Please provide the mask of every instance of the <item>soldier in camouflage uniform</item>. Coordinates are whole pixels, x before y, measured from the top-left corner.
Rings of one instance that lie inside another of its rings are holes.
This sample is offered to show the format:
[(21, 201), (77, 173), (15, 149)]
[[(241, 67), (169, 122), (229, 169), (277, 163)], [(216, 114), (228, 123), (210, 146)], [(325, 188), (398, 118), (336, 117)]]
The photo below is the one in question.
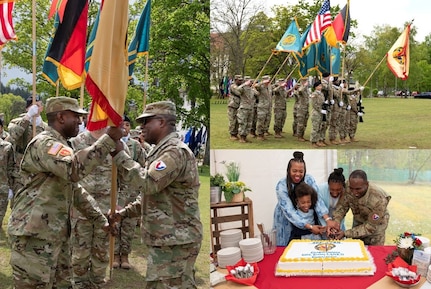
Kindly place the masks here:
[(237, 115), (239, 127), (238, 129), (240, 138), (239, 142), (242, 143), (251, 142), (245, 137), (249, 134), (253, 119), (253, 109), (255, 101), (255, 95), (257, 92), (251, 87), (252, 83), (249, 76), (245, 76), (244, 79), (245, 82), (239, 86), (231, 89), (231, 92), (235, 94), (240, 95), (241, 99), (240, 104)]
[[(254, 94), (254, 101), (252, 113), (252, 121), (250, 131), (250, 135), (252, 138), (256, 138), (257, 137), (256, 133), (257, 121), (257, 115), (258, 97), (258, 93), (254, 88), (255, 93)], [(252, 79), (249, 80), (253, 83), (255, 81)]]
[(16, 193), (14, 206), (12, 210), (8, 225), (8, 232), (11, 242), (11, 253), (10, 262), (13, 272), (14, 288), (42, 288), (46, 289), (55, 288), (59, 289), (71, 288), (71, 265), (69, 241), (70, 233), (70, 211), (73, 206), (79, 209), (85, 217), (93, 221), (95, 226), (104, 227), (107, 232), (110, 227), (106, 218), (97, 206), (95, 200), (76, 183), (95, 168), (116, 146), (116, 142), (122, 137), (122, 131), (118, 128), (110, 128), (107, 135), (102, 136), (93, 146), (78, 152), (74, 152), (67, 142), (68, 138), (76, 136), (79, 130), (80, 116), (86, 112), (79, 108), (78, 103), (75, 99), (67, 97), (55, 97), (47, 99), (46, 110), (49, 127), (43, 132), (37, 135), (28, 145), (21, 164), (21, 173), (30, 180)]
[(331, 115), (333, 107), (333, 105), (335, 102), (333, 98), (334, 90), (332, 85), (332, 81), (330, 79), (330, 74), (326, 72), (322, 74), (322, 92), (324, 96), (325, 100), (324, 99), (326, 106), (327, 104), (326, 113), (326, 121), (322, 122), (323, 128), (322, 127), (323, 133), (322, 132), (323, 137), (322, 142), (326, 146), (327, 145), (329, 144), (325, 142), (326, 136), (326, 132), (329, 126), (330, 121), (331, 119)]
[(114, 219), (141, 216), (143, 231), (143, 241), (148, 249), (148, 262), (146, 276), (146, 288), (150, 289), (163, 288), (197, 288), (194, 278), (194, 265), (201, 246), (202, 236), (202, 225), (200, 219), (198, 199), (199, 185), (199, 178), (196, 159), (188, 147), (180, 140), (176, 131), (176, 111), (175, 106), (172, 102), (162, 101), (153, 103), (147, 105), (143, 113), (137, 119), (141, 126), (145, 139), (155, 146), (147, 157), (147, 167), (143, 167), (122, 151), (120, 146), (112, 155), (114, 160), (118, 167), (120, 175), (133, 186), (142, 191), (141, 200), (137, 200), (123, 209), (110, 216)]
[[(355, 170), (350, 174), (346, 192), (337, 204), (334, 214), (335, 226), (330, 228), (328, 225), (328, 230), (333, 233), (338, 240), (344, 237), (349, 238), (361, 239), (366, 245), (384, 245), (385, 241), (385, 232), (388, 225), (390, 215), (387, 208), (389, 202), (391, 198), (384, 190), (375, 185), (368, 182), (366, 173), (361, 170)], [(352, 228), (344, 231), (340, 231), (340, 222), (345, 216), (350, 208), (353, 214), (353, 221)]]
[(355, 136), (357, 128), (358, 120), (358, 106), (357, 104), (359, 100), (359, 93), (360, 93), (359, 89), (352, 89), (347, 91), (348, 97), (348, 102), (346, 118), (346, 132), (350, 139), (350, 142), (354, 142), (356, 141)]
[(321, 147), (326, 145), (323, 143), (324, 137), (324, 129), (325, 127), (323, 119), (326, 111), (322, 109), (322, 105), (325, 100), (325, 98), (322, 92), (322, 85), (320, 81), (316, 81), (313, 85), (315, 90), (311, 95), (312, 110), (311, 117), (312, 124), (311, 137), (310, 139), (312, 143), (312, 147), (316, 148)]
[(235, 75), (234, 83), (230, 86), (230, 90), (228, 106), (229, 129), (230, 137), (231, 140), (238, 140), (238, 125), (239, 127), (237, 116), (237, 112), (240, 105), (240, 100), (241, 96), (240, 95), (235, 93), (237, 87), (241, 85), (243, 81), (243, 79), (241, 75)]
[(286, 109), (287, 95), (286, 87), (286, 83), (284, 79), (279, 79), (278, 82), (274, 86), (272, 91), (274, 100), (274, 109), (273, 107), (274, 115), (274, 124), (275, 138), (282, 138), (281, 132), (282, 132), (286, 119), (287, 114)]
[(267, 132), (271, 118), (271, 110), (272, 94), (270, 84), (270, 77), (266, 75), (262, 77), (262, 82), (254, 85), (258, 93), (257, 116), (257, 127), (256, 132), (258, 136), (257, 139), (260, 140), (265, 140), (265, 132), (268, 136), (268, 132)]
[(10, 134), (6, 131), (4, 129), (4, 124), (2, 119), (0, 117), (0, 139), (5, 140)]
[[(25, 179), (21, 176), (19, 167), (25, 150), (28, 143), (33, 139), (33, 119), (35, 119), (36, 127), (36, 134), (38, 134), (46, 129), (48, 126), (41, 118), (40, 114), (43, 110), (43, 105), (41, 100), (37, 95), (35, 104), (32, 103), (32, 97), (29, 97), (26, 102), (26, 108), (27, 112), (22, 114), (17, 118), (11, 120), (8, 126), (9, 136), (5, 139), (13, 145), (15, 154), (14, 185), (12, 191), (16, 193), (25, 183)], [(12, 199), (11, 203), (13, 203)]]
[[(73, 276), (73, 289), (84, 289), (88, 288), (99, 289), (105, 284), (105, 280), (106, 270), (109, 264), (109, 237), (104, 230), (100, 226), (93, 224), (92, 220), (88, 219), (75, 208), (72, 209), (71, 224), (72, 231), (71, 238)], [(105, 158), (101, 159), (102, 163), (93, 169), (94, 170), (78, 182), (84, 190), (94, 198), (102, 212), (108, 212), (110, 208), (111, 194), (112, 158), (108, 154)], [(71, 146), (75, 152), (90, 147), (101, 137), (105, 134), (107, 128), (93, 131), (84, 131), (77, 136), (70, 139)]]
[[(118, 225), (118, 234), (115, 241), (114, 255), (113, 268), (131, 269), (128, 256), (131, 252), (132, 242), (135, 234), (138, 218), (124, 218)], [(131, 120), (126, 116), (123, 117), (123, 127), (125, 134), (122, 139), (126, 144), (129, 150), (130, 155), (134, 161), (138, 162), (142, 166), (144, 167), (147, 153), (141, 145), (140, 142), (131, 137)], [(118, 196), (118, 206), (123, 207), (132, 202), (140, 195), (140, 192), (131, 188), (126, 184), (120, 180), (120, 188)]]
[(337, 145), (341, 143), (336, 140), (340, 128), (339, 126), (339, 122), (340, 114), (344, 112), (344, 104), (342, 100), (342, 87), (341, 89), (339, 80), (335, 80), (337, 81), (334, 81), (333, 90), (333, 97), (334, 103), (331, 107), (331, 112), (329, 116), (329, 126), (328, 133), (330, 144)]
[(0, 229), (1, 229), (4, 217), (6, 213), (7, 209), (9, 193), (14, 184), (13, 172), (15, 165), (15, 161), (14, 156), (13, 149), (12, 145), (8, 142), (0, 138), (0, 181), (1, 179), (0, 186)]
[(302, 78), (299, 88), (295, 91), (297, 95), (298, 100), (298, 104), (296, 116), (297, 120), (296, 119), (297, 125), (295, 131), (299, 141), (304, 142), (305, 140), (304, 135), (309, 117), (309, 99), (310, 99), (309, 95), (308, 78)]

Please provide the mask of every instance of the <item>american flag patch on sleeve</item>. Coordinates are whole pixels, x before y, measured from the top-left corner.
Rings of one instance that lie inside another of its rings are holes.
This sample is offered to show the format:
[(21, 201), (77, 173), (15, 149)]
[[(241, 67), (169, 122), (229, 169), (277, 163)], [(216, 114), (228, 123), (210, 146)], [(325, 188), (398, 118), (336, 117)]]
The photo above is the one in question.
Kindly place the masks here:
[(53, 144), (48, 151), (48, 154), (53, 155), (57, 155), (60, 150), (62, 149), (63, 145), (61, 143), (57, 142)]

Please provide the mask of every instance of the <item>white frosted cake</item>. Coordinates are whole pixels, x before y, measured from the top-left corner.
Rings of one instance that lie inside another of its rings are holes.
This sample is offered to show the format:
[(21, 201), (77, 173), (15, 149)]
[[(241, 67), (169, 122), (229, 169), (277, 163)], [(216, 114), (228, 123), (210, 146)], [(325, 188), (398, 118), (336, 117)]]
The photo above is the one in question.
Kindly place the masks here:
[(339, 241), (335, 240), (292, 240), (285, 249), (277, 264), (275, 274), (277, 276), (300, 276), (309, 275), (317, 276), (374, 275), (376, 268), (372, 257), (361, 240), (348, 239)]

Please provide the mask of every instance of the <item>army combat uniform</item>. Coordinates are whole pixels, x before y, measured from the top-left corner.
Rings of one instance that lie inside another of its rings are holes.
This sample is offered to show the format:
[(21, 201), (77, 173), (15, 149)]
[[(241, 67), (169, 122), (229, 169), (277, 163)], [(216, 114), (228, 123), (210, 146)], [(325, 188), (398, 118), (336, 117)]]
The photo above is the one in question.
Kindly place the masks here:
[(239, 85), (241, 85), (242, 77), (243, 76), (237, 75), (235, 77), (235, 81), (230, 87), (230, 92), (228, 106), (229, 131), (231, 140), (232, 139), (238, 139), (238, 129), (239, 125), (237, 115), (238, 110), (240, 106), (240, 95), (235, 92)]
[(345, 231), (345, 237), (350, 238), (360, 239), (367, 245), (384, 245), (385, 239), (385, 232), (388, 225), (390, 215), (387, 209), (388, 204), (391, 198), (384, 190), (373, 184), (369, 183), (368, 189), (364, 196), (360, 198), (355, 197), (350, 191), (348, 185), (345, 193), (338, 202), (334, 215), (334, 220), (340, 223), (350, 208), (352, 210), (353, 218), (352, 228)]
[(7, 210), (9, 189), (13, 187), (14, 178), (13, 177), (13, 171), (15, 166), (15, 162), (13, 150), (12, 146), (9, 142), (5, 141), (0, 138), (0, 199), (0, 227), (1, 229), (4, 217)]
[[(15, 168), (13, 173), (15, 181), (12, 189), (15, 194), (25, 183), (25, 178), (22, 177), (20, 173), (20, 164), (25, 150), (28, 144), (33, 138), (33, 124), (32, 119), (29, 120), (25, 118), (26, 114), (22, 114), (17, 118), (11, 120), (8, 126), (9, 136), (5, 139), (12, 144), (14, 148), (15, 158)], [(47, 123), (43, 122), (36, 126), (36, 135), (44, 131), (48, 127)]]
[(285, 86), (284, 79), (279, 79), (277, 85), (274, 85), (273, 91), (274, 101), (274, 109), (273, 107), (274, 115), (274, 125), (275, 137), (279, 138), (282, 137), (281, 133), (285, 124), (286, 119), (287, 115), (286, 109), (287, 105), (287, 91), (285, 90)]
[[(116, 236), (114, 252), (116, 260), (114, 262), (114, 268), (116, 267), (116, 263), (124, 269), (129, 269), (124, 267), (126, 263), (129, 264), (128, 257), (132, 250), (132, 241), (135, 234), (137, 222), (137, 218), (126, 218), (121, 220), (121, 222), (118, 226), (118, 235)], [(124, 207), (128, 204), (136, 200), (136, 198), (140, 196), (140, 192), (129, 186), (120, 180), (120, 188), (118, 196), (118, 204), (120, 207)], [(127, 138), (126, 144), (129, 150), (131, 158), (140, 164), (144, 167), (147, 153), (142, 147), (139, 142), (131, 138)]]
[[(71, 228), (72, 228), (71, 239), (73, 278), (73, 289), (100, 288), (105, 282), (106, 270), (109, 264), (109, 237), (99, 224), (94, 224), (76, 209), (72, 209)], [(111, 193), (112, 161), (112, 157), (109, 155), (101, 159), (101, 163), (92, 170), (89, 174), (79, 181), (84, 190), (92, 196), (103, 213), (107, 213), (110, 209)], [(88, 131), (85, 131), (77, 136), (70, 139), (70, 143), (75, 151), (81, 150), (89, 147), (98, 140)]]
[(22, 174), (30, 180), (20, 191), (16, 192), (15, 201), (8, 224), (8, 233), (11, 239), (11, 263), (15, 288), (71, 288), (71, 270), (69, 240), (71, 227), (70, 220), (70, 211), (73, 205), (86, 217), (94, 222), (95, 226), (101, 227), (106, 224), (107, 220), (100, 210), (92, 197), (75, 183), (94, 170), (115, 146), (115, 142), (107, 135), (102, 136), (94, 145), (84, 150), (74, 153), (67, 141), (59, 132), (48, 126), (45, 131), (40, 133), (30, 142), (22, 160), (21, 168)]
[(296, 96), (298, 99), (298, 104), (296, 114), (296, 128), (294, 131), (296, 135), (300, 141), (304, 141), (304, 135), (309, 117), (309, 104), (310, 100), (308, 86), (308, 81), (305, 82), (301, 79), (301, 84), (299, 88), (295, 92)]
[(148, 246), (148, 263), (146, 275), (147, 288), (196, 288), (193, 274), (195, 261), (200, 249), (202, 238), (202, 227), (198, 205), (199, 177), (195, 157), (188, 147), (179, 138), (178, 133), (172, 132), (163, 138), (150, 152), (147, 156), (147, 165), (144, 169), (121, 150), (113, 159), (117, 165), (120, 173), (126, 182), (142, 192), (141, 199), (127, 205), (122, 214), (123, 217), (132, 217), (141, 216), (141, 225), (143, 229), (143, 242)]

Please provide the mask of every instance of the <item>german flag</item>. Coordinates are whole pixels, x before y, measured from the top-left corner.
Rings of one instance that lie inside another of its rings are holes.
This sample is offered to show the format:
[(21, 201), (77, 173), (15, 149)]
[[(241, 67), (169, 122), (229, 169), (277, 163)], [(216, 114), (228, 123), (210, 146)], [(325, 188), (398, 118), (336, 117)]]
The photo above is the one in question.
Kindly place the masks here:
[(75, 89), (80, 87), (84, 80), (84, 66), (86, 46), (87, 23), (88, 11), (88, 0), (74, 0), (72, 1), (67, 1), (64, 11), (63, 20), (61, 21), (59, 10), (56, 14), (54, 33), (47, 51), (43, 68), (43, 75), (52, 85), (56, 86), (59, 77), (63, 87), (69, 90)]

